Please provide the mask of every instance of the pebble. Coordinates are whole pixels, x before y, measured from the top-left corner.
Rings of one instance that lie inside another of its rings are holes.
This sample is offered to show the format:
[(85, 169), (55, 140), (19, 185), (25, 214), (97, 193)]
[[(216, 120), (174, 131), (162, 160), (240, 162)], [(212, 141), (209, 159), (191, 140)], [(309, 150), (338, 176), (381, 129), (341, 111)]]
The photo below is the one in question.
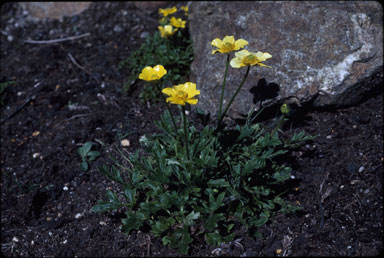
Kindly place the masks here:
[(362, 173), (365, 169), (365, 167), (363, 166), (361, 166), (358, 171), (360, 173)]
[(149, 32), (145, 31), (140, 34), (140, 38), (144, 39), (145, 38), (149, 36), (151, 34)]
[(83, 214), (79, 213), (75, 215), (75, 218), (78, 219), (82, 217), (82, 215)]
[(67, 185), (66, 187), (65, 185), (63, 188), (64, 191), (67, 191), (68, 189)]
[(117, 25), (115, 25), (113, 29), (113, 31), (118, 32), (122, 32), (124, 30), (121, 26)]
[(17, 237), (13, 237), (12, 240), (14, 242), (19, 242), (19, 239)]
[(127, 139), (123, 139), (122, 141), (121, 139), (121, 145), (123, 146), (127, 146), (125, 147), (130, 146), (130, 141)]

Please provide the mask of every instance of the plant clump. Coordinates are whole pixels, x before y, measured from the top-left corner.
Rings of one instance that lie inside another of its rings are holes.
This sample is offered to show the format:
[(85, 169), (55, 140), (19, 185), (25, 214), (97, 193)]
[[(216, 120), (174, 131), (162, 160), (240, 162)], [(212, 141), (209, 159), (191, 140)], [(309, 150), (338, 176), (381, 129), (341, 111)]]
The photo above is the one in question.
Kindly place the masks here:
[[(284, 194), (291, 189), (286, 185), (291, 178), (291, 168), (282, 161), (282, 157), (305, 141), (311, 140), (312, 136), (305, 136), (303, 132), (294, 135), (288, 140), (279, 136), (279, 131), (289, 112), (288, 104), (281, 105), (281, 113), (273, 127), (264, 127), (254, 122), (255, 114), (249, 114), (246, 124), (228, 128), (222, 120), (247, 78), (251, 67), (264, 69), (271, 68), (263, 63), (273, 56), (266, 52), (242, 50), (235, 53), (235, 57), (230, 61), (231, 53), (249, 44), (245, 39), (234, 40), (234, 36), (226, 36), (223, 40), (215, 39), (210, 44), (217, 48), (212, 54), (220, 53), (227, 55), (221, 95), (220, 106), (215, 126), (205, 125), (200, 131), (187, 120), (186, 107), (198, 104), (198, 96), (203, 94), (193, 82), (177, 83), (171, 87), (160, 88), (169, 73), (167, 69), (173, 65), (150, 65), (142, 68), (139, 78), (147, 82), (155, 94), (161, 97), (167, 109), (155, 124), (163, 133), (142, 137), (140, 141), (144, 149), (130, 154), (116, 151), (127, 162), (123, 163), (118, 159), (114, 159), (115, 163), (112, 167), (101, 166), (99, 171), (112, 180), (121, 185), (122, 192), (107, 190), (107, 200), (99, 200), (92, 210), (96, 212), (103, 212), (124, 209), (125, 213), (121, 229), (125, 233), (148, 227), (152, 233), (161, 239), (162, 243), (187, 255), (190, 244), (196, 239), (203, 238), (208, 244), (217, 245), (233, 241), (239, 227), (245, 227), (252, 236), (263, 237), (257, 230), (277, 214), (298, 211), (301, 207), (284, 201)], [(229, 64), (234, 69), (247, 68), (244, 77), (222, 113), (223, 99)], [(177, 105), (181, 114), (175, 117), (168, 104)], [(161, 11), (167, 20), (174, 9)]]

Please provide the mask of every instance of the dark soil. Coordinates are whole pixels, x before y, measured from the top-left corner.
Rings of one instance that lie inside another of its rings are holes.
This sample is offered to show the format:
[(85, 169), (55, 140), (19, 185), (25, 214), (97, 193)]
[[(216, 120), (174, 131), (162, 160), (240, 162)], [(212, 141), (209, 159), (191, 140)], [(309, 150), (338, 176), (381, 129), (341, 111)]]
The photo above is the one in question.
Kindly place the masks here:
[[(118, 64), (143, 42), (143, 32), (153, 33), (157, 28), (157, 11), (147, 13), (135, 8), (132, 2), (98, 2), (79, 15), (65, 18), (61, 21), (29, 21), (17, 4), (9, 3), (1, 6), (1, 82), (14, 81), (5, 91), (1, 112), (1, 249), (4, 256), (62, 257), (67, 256), (87, 257), (154, 256), (180, 256), (177, 252), (161, 245), (161, 240), (141, 231), (126, 235), (120, 232), (122, 214), (112, 213), (97, 214), (89, 211), (98, 199), (105, 199), (105, 190), (115, 185), (98, 171), (98, 166), (109, 163), (108, 151), (96, 143), (94, 149), (102, 152), (101, 157), (90, 163), (90, 168), (86, 173), (79, 168), (81, 159), (76, 150), (86, 142), (98, 140), (111, 145), (119, 145), (121, 139), (128, 139), (131, 143), (125, 150), (132, 152), (139, 148), (139, 137), (156, 131), (153, 122), (165, 108), (162, 104), (141, 105), (138, 98), (139, 86), (129, 95), (122, 90), (129, 71), (117, 69)], [(237, 256), (274, 256), (277, 249), (283, 249), (279, 256), (373, 256), (383, 252), (383, 96), (380, 90), (356, 106), (335, 110), (303, 110), (295, 115), (292, 127), (288, 126), (284, 133), (289, 134), (303, 130), (309, 135), (318, 135), (315, 140), (293, 153), (293, 174), (298, 184), (297, 192), (286, 197), (293, 203), (297, 201), (304, 209), (296, 214), (280, 215), (259, 230), (265, 239), (250, 238), (240, 230), (237, 235), (240, 245), (222, 246), (222, 251), (205, 243), (203, 239), (195, 239), (190, 250), (190, 256), (232, 255)], [(90, 33), (86, 38), (52, 44), (38, 44), (24, 43), (26, 39), (39, 40), (54, 39)]]

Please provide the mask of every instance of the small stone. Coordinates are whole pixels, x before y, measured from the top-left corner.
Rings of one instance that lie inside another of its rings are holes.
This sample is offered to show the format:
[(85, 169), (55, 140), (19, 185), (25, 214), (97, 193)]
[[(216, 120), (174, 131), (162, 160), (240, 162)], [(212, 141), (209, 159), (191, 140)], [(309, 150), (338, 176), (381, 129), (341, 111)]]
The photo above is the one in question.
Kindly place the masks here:
[(358, 171), (360, 173), (364, 172), (365, 168), (364, 166), (361, 166)]
[(75, 218), (78, 219), (82, 217), (82, 215), (83, 214), (79, 213), (75, 215)]
[(150, 37), (150, 33), (146, 31), (145, 31), (140, 34), (140, 38), (142, 38), (143, 39), (148, 37), (149, 35)]
[(64, 186), (63, 189), (64, 191), (68, 191), (68, 187), (66, 186)]
[(113, 29), (113, 31), (118, 32), (122, 32), (124, 30), (121, 26), (117, 25), (115, 25)]
[(34, 153), (33, 155), (33, 159), (35, 159), (39, 157), (40, 157), (40, 153)]
[(325, 137), (328, 139), (332, 139), (332, 135), (329, 135)]
[(131, 146), (130, 145), (130, 141), (128, 139), (125, 139), (121, 140), (121, 145), (125, 147)]
[(103, 221), (100, 221), (99, 224), (103, 226), (106, 225), (107, 225), (107, 223)]
[(14, 242), (19, 242), (19, 239), (17, 237), (13, 237), (12, 240)]

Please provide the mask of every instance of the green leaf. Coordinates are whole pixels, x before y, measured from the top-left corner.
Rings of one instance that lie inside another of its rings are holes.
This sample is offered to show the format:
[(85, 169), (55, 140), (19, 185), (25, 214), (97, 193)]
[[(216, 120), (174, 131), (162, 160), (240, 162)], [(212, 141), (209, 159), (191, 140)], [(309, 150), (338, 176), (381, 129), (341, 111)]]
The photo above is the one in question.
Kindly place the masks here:
[(225, 196), (225, 192), (223, 192), (219, 194), (216, 200), (215, 205), (215, 210), (219, 208), (223, 203), (223, 200)]
[(121, 228), (122, 232), (125, 233), (129, 234), (131, 230), (136, 229), (134, 230), (138, 230), (143, 224), (143, 221), (144, 217), (137, 213), (127, 212), (126, 213), (127, 217), (126, 219), (122, 219), (122, 224), (123, 224)]
[(101, 155), (100, 152), (96, 151), (91, 151), (87, 153), (87, 157), (88, 156), (90, 161), (93, 161), (94, 160)]
[(127, 200), (134, 205), (136, 202), (135, 197), (136, 193), (136, 189), (130, 189), (127, 185), (124, 189), (124, 195)]
[(264, 212), (259, 215), (261, 216), (257, 216), (251, 217), (248, 221), (248, 223), (253, 227), (260, 227), (264, 225), (269, 219), (269, 214)]
[(152, 226), (152, 233), (156, 236), (160, 236), (162, 233), (170, 228), (170, 225), (166, 223), (158, 221), (153, 225)]
[(212, 179), (208, 181), (208, 185), (211, 185), (215, 187), (225, 187), (229, 186), (229, 183), (224, 179), (218, 179), (214, 180)]
[(124, 182), (121, 177), (120, 174), (120, 172), (116, 167), (112, 166), (109, 170), (107, 166), (103, 165), (104, 166), (99, 167), (99, 171), (106, 176), (112, 180), (118, 183), (124, 184)]
[(212, 233), (207, 233), (205, 234), (205, 238), (208, 244), (216, 246), (220, 245), (219, 244), (221, 239), (220, 234), (216, 231)]
[(80, 167), (83, 171), (87, 171), (89, 167), (88, 163), (86, 162), (88, 161), (83, 161), (80, 163)]
[(85, 157), (90, 150), (91, 150), (92, 146), (92, 142), (87, 142), (83, 144), (83, 146), (78, 149), (78, 153), (79, 153), (81, 157)]
[(110, 202), (119, 203), (120, 203), (120, 201), (116, 193), (112, 192), (111, 190), (107, 190), (106, 192), (107, 196), (110, 201)]
[(198, 219), (200, 215), (200, 213), (198, 212), (195, 213), (193, 210), (191, 213), (186, 216), (183, 220), (183, 224), (187, 226), (191, 226), (192, 225), (194, 220)]
[(223, 213), (220, 213), (216, 214), (210, 214), (206, 221), (205, 222), (204, 227), (209, 231), (214, 229), (218, 225), (217, 222), (225, 219), (225, 217)]
[(115, 203), (102, 201), (98, 201), (96, 205), (95, 205), (90, 209), (94, 212), (100, 213), (102, 212), (111, 211), (119, 209), (122, 205), (119, 203)]

